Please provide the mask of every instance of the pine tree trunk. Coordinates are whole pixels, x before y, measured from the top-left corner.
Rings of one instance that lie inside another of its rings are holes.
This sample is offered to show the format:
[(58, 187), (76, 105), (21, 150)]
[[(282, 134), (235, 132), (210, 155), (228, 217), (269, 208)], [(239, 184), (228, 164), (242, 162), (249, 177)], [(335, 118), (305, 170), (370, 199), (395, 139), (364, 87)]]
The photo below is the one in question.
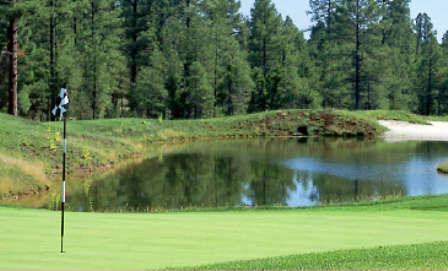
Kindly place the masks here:
[(136, 47), (137, 37), (138, 34), (135, 29), (137, 28), (137, 23), (138, 13), (137, 15), (138, 7), (138, 1), (134, 0), (134, 2), (132, 2), (133, 8), (133, 19), (134, 17), (133, 24), (133, 31), (132, 38), (133, 46), (132, 48), (130, 58), (131, 56), (131, 79), (131, 83), (135, 83), (136, 82), (137, 72), (137, 65), (136, 61), (138, 52), (137, 51)]
[(426, 109), (426, 115), (428, 115), (428, 117), (431, 113), (431, 109), (432, 99), (431, 95), (432, 89), (432, 61), (430, 58), (428, 69), (428, 74), (427, 93), (427, 97), (426, 102), (427, 100)]
[(361, 42), (360, 44), (359, 21), (358, 23), (359, 15), (359, 0), (357, 0), (356, 19), (356, 42), (355, 63), (355, 109), (357, 110), (359, 109), (360, 97), (360, 68), (361, 56), (359, 55)]
[(216, 117), (217, 113), (217, 100), (218, 102), (217, 95), (217, 76), (218, 58), (218, 27), (216, 27), (215, 32), (215, 53), (214, 72), (214, 102), (214, 115), (212, 116)]
[[(96, 120), (97, 116), (97, 102), (96, 104), (97, 96), (97, 66), (97, 60), (96, 53), (94, 50), (93, 55), (93, 81), (92, 102), (92, 106), (91, 104), (92, 110), (92, 119)], [(94, 3), (92, 0), (91, 7), (91, 28), (92, 48), (96, 47), (95, 46), (94, 42), (95, 26), (95, 17), (94, 19), (95, 13), (95, 8)]]
[(55, 67), (56, 63), (55, 52), (55, 23), (54, 12), (53, 1), (51, 1), (50, 4), (51, 9), (49, 30), (50, 30), (49, 36), (50, 62), (50, 75), (49, 86), (51, 94), (52, 95), (48, 98), (50, 99), (50, 103), (51, 105), (51, 101), (55, 101), (54, 98), (55, 100), (57, 96), (56, 85), (56, 71)]
[(17, 29), (17, 18), (15, 17), (10, 20), (10, 24), (8, 28), (8, 44), (7, 46), (10, 53), (10, 60), (9, 83), (9, 99), (8, 114), (16, 116), (18, 115), (17, 108), (18, 108), (17, 101), (18, 86), (17, 83), (18, 78), (17, 47), (18, 42)]
[[(190, 23), (191, 17), (190, 19), (190, 15), (189, 13), (186, 19), (186, 27), (189, 28), (190, 28)], [(186, 0), (186, 7), (189, 8), (190, 6), (190, 0)], [(190, 13), (190, 11), (188, 8), (187, 12)]]

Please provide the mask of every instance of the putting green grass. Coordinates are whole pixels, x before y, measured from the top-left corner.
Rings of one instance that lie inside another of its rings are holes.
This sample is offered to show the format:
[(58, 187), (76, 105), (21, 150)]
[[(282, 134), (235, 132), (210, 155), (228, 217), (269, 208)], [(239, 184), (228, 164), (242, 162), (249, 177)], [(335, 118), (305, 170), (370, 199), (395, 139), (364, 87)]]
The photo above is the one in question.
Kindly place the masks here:
[(66, 213), (65, 224), (64, 253), (60, 253), (60, 212), (51, 211), (0, 207), (0, 269), (43, 270), (126, 270), (160, 269), (167, 267), (196, 266), (221, 262), (346, 249), (371, 248), (377, 246), (387, 246), (403, 244), (414, 244), (448, 240), (448, 212), (401, 209), (365, 208), (361, 211), (356, 208), (317, 208), (283, 211), (274, 210), (268, 211), (156, 213)]

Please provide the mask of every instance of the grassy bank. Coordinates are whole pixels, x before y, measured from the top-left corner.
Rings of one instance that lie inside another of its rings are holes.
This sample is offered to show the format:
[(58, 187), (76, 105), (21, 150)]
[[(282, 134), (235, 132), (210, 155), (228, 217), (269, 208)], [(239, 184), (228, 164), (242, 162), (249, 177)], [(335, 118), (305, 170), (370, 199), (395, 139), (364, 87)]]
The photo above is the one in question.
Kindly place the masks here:
[[(266, 112), (249, 115), (201, 120), (171, 120), (121, 119), (86, 121), (67, 121), (67, 173), (71, 175), (82, 174), (110, 168), (126, 159), (138, 157), (143, 153), (148, 144), (162, 142), (171, 142), (222, 138), (268, 136), (290, 136), (295, 134), (298, 126), (307, 125), (310, 135), (333, 136), (376, 136), (384, 132), (384, 127), (378, 125), (376, 118), (388, 118), (387, 111), (360, 112), (313, 110), (289, 110)], [(19, 194), (35, 193), (52, 186), (52, 180), (62, 173), (62, 122), (40, 123), (0, 113), (0, 122), (3, 126), (0, 130), (0, 197), (9, 197)], [(400, 112), (390, 112), (389, 118), (415, 118), (415, 116)]]
[[(117, 119), (86, 121), (69, 121), (67, 125), (67, 174), (72, 175), (80, 175), (91, 172), (106, 170), (127, 159), (139, 157), (150, 143), (187, 141), (220, 138), (269, 136), (288, 136), (295, 135), (298, 126), (307, 126), (310, 135), (327, 136), (377, 136), (384, 132), (385, 128), (377, 124), (377, 119), (389, 119), (402, 120), (417, 123), (427, 123), (424, 119), (418, 116), (399, 111), (360, 111), (354, 112), (335, 110), (283, 110), (240, 116), (201, 120), (177, 120)], [(62, 122), (39, 123), (0, 113), (0, 122), (2, 126), (0, 132), (0, 197), (12, 197), (18, 194), (33, 194), (52, 186), (55, 177), (59, 181), (62, 168), (61, 160), (62, 144)]]
[(404, 121), (417, 124), (429, 124), (427, 120), (432, 120), (428, 117), (426, 117), (408, 113), (407, 112), (399, 111), (377, 110), (365, 110), (363, 111), (357, 111), (358, 115), (368, 119), (377, 120), (395, 120)]
[(139, 270), (172, 267), (180, 269), (186, 266), (198, 266), (202, 268), (245, 269), (293, 269), (308, 268), (341, 270), (346, 268), (362, 270), (383, 269), (448, 269), (447, 256), (433, 261), (431, 257), (443, 256), (448, 238), (448, 211), (448, 196), (423, 197), (395, 199), (378, 203), (369, 203), (323, 207), (266, 210), (260, 209), (244, 209), (216, 212), (135, 213), (66, 213), (65, 224), (64, 253), (60, 253), (60, 212), (4, 207), (0, 207), (0, 227), (2, 231), (0, 246), (0, 269), (41, 270)]
[[(437, 170), (439, 173), (448, 174), (448, 161), (445, 162), (441, 163), (440, 162), (437, 166)], [(448, 122), (448, 116), (428, 116), (423, 118), (427, 119), (425, 120), (432, 121), (439, 121)]]
[(448, 174), (448, 162), (442, 162), (444, 163), (439, 163), (437, 166), (437, 171), (444, 174)]

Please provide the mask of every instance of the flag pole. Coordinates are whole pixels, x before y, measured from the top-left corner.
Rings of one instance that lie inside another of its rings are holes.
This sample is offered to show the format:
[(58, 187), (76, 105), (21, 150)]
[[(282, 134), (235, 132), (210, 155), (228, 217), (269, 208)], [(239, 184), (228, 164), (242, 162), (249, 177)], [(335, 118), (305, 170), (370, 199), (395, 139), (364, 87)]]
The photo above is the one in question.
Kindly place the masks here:
[(69, 107), (69, 102), (68, 95), (65, 84), (62, 88), (58, 97), (57, 98), (58, 102), (52, 112), (56, 116), (58, 112), (61, 120), (64, 118), (63, 129), (63, 161), (62, 180), (61, 203), (61, 247), (60, 252), (63, 253), (64, 251), (63, 247), (64, 229), (64, 220), (65, 198), (66, 194), (65, 192), (66, 158), (66, 122), (68, 113), (63, 114), (68, 111)]
[(66, 114), (63, 114), (64, 121), (63, 128), (63, 159), (62, 180), (62, 184), (61, 205), (61, 253), (65, 252), (64, 251), (63, 247), (64, 229), (64, 219), (65, 199), (65, 184), (66, 164), (66, 121), (67, 117)]

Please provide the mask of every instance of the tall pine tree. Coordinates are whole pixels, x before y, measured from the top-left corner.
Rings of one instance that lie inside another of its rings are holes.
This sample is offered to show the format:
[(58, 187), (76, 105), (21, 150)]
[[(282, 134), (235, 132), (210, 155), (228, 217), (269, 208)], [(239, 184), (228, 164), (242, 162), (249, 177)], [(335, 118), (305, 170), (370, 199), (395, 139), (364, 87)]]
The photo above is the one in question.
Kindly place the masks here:
[(419, 103), (418, 106), (418, 112), (423, 115), (438, 114), (438, 102), (436, 98), (438, 95), (439, 75), (438, 77), (442, 56), (442, 52), (436, 38), (436, 33), (433, 29), (433, 26), (431, 22), (431, 18), (426, 14), (419, 13), (416, 19), (416, 32), (417, 40), (416, 44), (417, 48), (417, 64), (416, 91)]

